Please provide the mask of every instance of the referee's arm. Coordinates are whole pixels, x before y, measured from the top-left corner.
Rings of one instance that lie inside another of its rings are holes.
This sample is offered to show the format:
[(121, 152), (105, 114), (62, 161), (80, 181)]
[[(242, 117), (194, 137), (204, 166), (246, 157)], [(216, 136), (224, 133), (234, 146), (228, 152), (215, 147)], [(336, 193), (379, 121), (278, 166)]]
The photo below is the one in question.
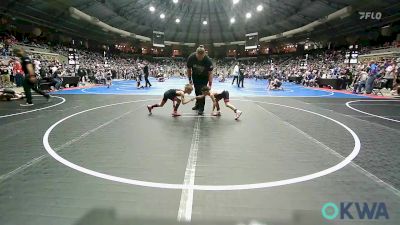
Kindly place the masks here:
[(208, 71), (208, 85), (211, 89), (212, 85), (213, 79), (212, 71)]
[(190, 84), (193, 85), (192, 76), (192, 68), (189, 68), (188, 66), (187, 70), (187, 74), (189, 81)]
[(30, 63), (26, 65), (27, 71), (28, 69), (28, 74), (30, 77), (34, 77), (35, 76), (35, 72), (32, 64)]

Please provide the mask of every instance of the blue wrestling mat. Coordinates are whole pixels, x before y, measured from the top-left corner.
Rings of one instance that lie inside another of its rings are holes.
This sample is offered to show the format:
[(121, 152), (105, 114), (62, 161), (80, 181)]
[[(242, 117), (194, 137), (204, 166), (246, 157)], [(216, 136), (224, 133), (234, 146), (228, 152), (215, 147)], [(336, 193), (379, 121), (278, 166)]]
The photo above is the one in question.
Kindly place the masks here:
[[(231, 84), (232, 80), (231, 79), (225, 82), (219, 82), (214, 79), (213, 86), (213, 90), (227, 90), (230, 92), (230, 96), (235, 97), (269, 97), (267, 96), (276, 97), (315, 97), (338, 98), (369, 98), (365, 96), (342, 93), (334, 92), (327, 90), (322, 90), (308, 88), (292, 83), (282, 83), (283, 90), (267, 90), (268, 83), (267, 80), (246, 79), (244, 83), (244, 88), (239, 88), (235, 85)], [(87, 88), (68, 90), (58, 91), (57, 94), (92, 94), (115, 95), (162, 95), (166, 90), (174, 88), (177, 89), (182, 88), (187, 83), (187, 79), (172, 78), (160, 83), (155, 79), (149, 79), (153, 86), (149, 88), (136, 89), (136, 81), (132, 80), (114, 81), (110, 89), (105, 86), (99, 86)]]

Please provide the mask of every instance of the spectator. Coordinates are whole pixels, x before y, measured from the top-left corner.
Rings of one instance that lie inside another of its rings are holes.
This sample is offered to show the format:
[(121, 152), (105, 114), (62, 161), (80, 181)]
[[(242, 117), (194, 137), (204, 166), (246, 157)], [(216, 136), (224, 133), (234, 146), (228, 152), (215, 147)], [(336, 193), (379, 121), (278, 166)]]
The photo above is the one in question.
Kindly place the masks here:
[(59, 90), (60, 89), (62, 84), (62, 80), (60, 76), (61, 74), (59, 70), (56, 70), (52, 75), (52, 86), (54, 86), (56, 90)]
[(392, 62), (388, 63), (385, 69), (385, 70), (383, 78), (384, 79), (386, 80), (385, 84), (385, 88), (388, 89), (392, 89), (395, 77), (395, 61), (390, 61)]
[(12, 85), (11, 86), (10, 76), (10, 72), (7, 65), (3, 64), (2, 64), (0, 68), (0, 74), (3, 88), (4, 87), (11, 87)]
[(361, 92), (362, 88), (365, 88), (368, 77), (368, 73), (365, 71), (361, 71), (356, 77), (354, 82), (354, 86), (353, 93), (358, 94), (363, 93)]
[(367, 67), (368, 74), (368, 78), (366, 82), (366, 92), (367, 94), (371, 94), (374, 86), (374, 82), (378, 75), (379, 67), (375, 62), (376, 61), (371, 61), (368, 68)]
[(15, 83), (17, 87), (21, 87), (24, 78), (22, 68), (22, 66), (18, 59), (14, 59), (13, 64), (13, 72), (15, 80)]

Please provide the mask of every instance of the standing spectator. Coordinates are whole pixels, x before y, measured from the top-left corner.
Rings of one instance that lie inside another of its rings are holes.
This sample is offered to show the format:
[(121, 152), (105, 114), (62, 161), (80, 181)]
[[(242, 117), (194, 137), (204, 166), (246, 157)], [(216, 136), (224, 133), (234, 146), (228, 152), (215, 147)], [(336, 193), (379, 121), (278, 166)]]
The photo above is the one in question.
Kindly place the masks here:
[(366, 92), (367, 94), (371, 94), (374, 86), (374, 82), (377, 77), (379, 68), (377, 64), (373, 61), (371, 61), (369, 66), (368, 69), (368, 74), (369, 74), (368, 78), (366, 82)]
[(85, 82), (85, 78), (84, 78), (86, 75), (86, 70), (85, 69), (80, 67), (81, 68), (79, 68), (77, 73), (80, 78), (81, 83), (82, 82)]
[(388, 63), (384, 73), (383, 79), (387, 80), (386, 81), (385, 84), (385, 88), (388, 89), (392, 89), (393, 87), (394, 80), (395, 76), (395, 61), (390, 62), (392, 63)]
[(112, 79), (120, 79), (117, 74), (117, 72), (114, 68), (111, 68), (110, 72), (111, 70)]
[(0, 68), (0, 74), (3, 87), (9, 87), (11, 86), (10, 77), (10, 73), (7, 65), (2, 64)]
[(18, 59), (19, 58), (15, 58), (13, 64), (13, 72), (15, 79), (15, 83), (17, 87), (21, 87), (23, 82), (24, 77), (23, 74), (22, 66)]

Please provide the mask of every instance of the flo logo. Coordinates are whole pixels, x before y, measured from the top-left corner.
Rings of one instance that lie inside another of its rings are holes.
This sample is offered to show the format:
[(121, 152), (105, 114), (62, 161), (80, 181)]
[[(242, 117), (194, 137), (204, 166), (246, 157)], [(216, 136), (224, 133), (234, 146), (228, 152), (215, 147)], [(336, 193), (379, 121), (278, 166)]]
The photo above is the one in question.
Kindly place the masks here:
[(338, 207), (335, 203), (329, 202), (324, 204), (321, 210), (322, 217), (328, 220), (333, 220), (339, 217), (339, 219), (344, 220), (351, 220), (355, 219), (360, 220), (389, 220), (389, 215), (385, 203), (379, 202), (375, 202), (371, 204), (364, 202), (363, 203), (357, 202), (341, 202)]
[(382, 13), (380, 12), (359, 12), (360, 16), (360, 19), (363, 19), (368, 20), (366, 19), (380, 20), (382, 17)]

